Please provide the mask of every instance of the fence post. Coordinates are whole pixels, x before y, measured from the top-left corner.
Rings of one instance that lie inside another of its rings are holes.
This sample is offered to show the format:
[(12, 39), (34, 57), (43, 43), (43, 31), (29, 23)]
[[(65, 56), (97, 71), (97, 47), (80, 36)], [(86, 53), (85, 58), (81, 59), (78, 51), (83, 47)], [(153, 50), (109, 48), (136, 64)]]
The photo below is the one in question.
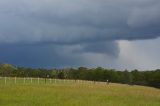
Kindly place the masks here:
[(7, 78), (5, 76), (5, 86), (7, 82)]
[(93, 83), (96, 84), (96, 81), (94, 79)]
[(16, 80), (17, 80), (15, 76), (15, 83), (15, 85), (17, 81)]
[(39, 83), (39, 76), (38, 78), (38, 85)]
[(25, 76), (24, 78), (24, 85), (25, 83)]
[(45, 79), (45, 85), (46, 83), (46, 77)]
[(32, 76), (31, 78), (31, 85), (32, 83)]

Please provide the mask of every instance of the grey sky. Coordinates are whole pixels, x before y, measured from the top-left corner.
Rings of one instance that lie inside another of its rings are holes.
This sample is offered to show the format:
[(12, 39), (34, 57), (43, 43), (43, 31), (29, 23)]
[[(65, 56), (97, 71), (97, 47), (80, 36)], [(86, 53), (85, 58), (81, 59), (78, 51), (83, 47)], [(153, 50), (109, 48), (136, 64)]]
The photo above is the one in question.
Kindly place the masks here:
[[(6, 62), (18, 65), (32, 67), (47, 67), (84, 66), (90, 66), (88, 67), (99, 66), (124, 69), (126, 68), (133, 69), (133, 68), (146, 69), (146, 66), (139, 65), (140, 58), (137, 58), (137, 64), (134, 57), (129, 58), (130, 54), (138, 56), (141, 55), (147, 55), (142, 61), (148, 66), (147, 68), (160, 68), (160, 61), (155, 60), (160, 57), (159, 55), (152, 52), (148, 55), (145, 51), (151, 48), (155, 48), (152, 50), (159, 50), (159, 46), (153, 44), (155, 43), (160, 41), (160, 39), (156, 40), (160, 35), (160, 1), (156, 0), (94, 0), (68, 0), (70, 1), (62, 0), (34, 0), (30, 1), (26, 0), (0, 0), (0, 49), (2, 50), (0, 53), (0, 62)], [(152, 61), (153, 63), (158, 65), (147, 64), (145, 58)], [(127, 54), (122, 50), (128, 50), (134, 50), (134, 52)], [(131, 45), (126, 49), (124, 45), (129, 45), (129, 44), (136, 45), (134, 49)], [(148, 40), (151, 42), (152, 47), (147, 48)], [(122, 40), (124, 40), (131, 43), (123, 43)], [(146, 49), (137, 49), (141, 47)]]

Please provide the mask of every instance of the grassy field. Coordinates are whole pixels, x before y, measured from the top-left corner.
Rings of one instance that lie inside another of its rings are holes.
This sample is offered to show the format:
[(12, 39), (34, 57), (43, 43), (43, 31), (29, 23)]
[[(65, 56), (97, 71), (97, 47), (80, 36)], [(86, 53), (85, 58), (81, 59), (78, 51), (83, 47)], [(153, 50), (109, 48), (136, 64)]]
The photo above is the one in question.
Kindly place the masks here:
[(48, 80), (47, 79), (46, 84), (44, 79), (33, 79), (27, 78), (29, 79), (17, 78), (0, 78), (0, 106), (160, 106), (160, 89), (153, 88), (149, 87), (137, 86), (131, 86), (123, 84), (118, 84), (110, 83), (108, 86), (106, 83), (102, 83), (95, 82), (97, 83), (86, 81), (75, 81), (77, 82), (70, 80)]

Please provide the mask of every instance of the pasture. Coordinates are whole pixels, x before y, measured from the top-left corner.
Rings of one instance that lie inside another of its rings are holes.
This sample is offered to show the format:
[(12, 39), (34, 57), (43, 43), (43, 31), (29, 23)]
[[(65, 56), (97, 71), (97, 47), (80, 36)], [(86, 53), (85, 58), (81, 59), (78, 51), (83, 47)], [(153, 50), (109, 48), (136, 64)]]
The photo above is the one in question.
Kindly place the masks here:
[(46, 79), (47, 80), (40, 78), (7, 78), (1, 77), (0, 80), (0, 106), (160, 106), (160, 89), (152, 88), (153, 87), (135, 86), (137, 85), (132, 86), (124, 84), (117, 84), (113, 83), (107, 84), (104, 82), (98, 82), (86, 81), (78, 80), (80, 81), (70, 80)]

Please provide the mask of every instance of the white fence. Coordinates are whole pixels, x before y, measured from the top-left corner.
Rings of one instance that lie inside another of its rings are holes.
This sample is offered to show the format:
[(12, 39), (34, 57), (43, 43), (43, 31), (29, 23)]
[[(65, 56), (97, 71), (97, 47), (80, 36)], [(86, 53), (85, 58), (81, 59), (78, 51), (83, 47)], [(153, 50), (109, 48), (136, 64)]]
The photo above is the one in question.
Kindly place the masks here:
[(71, 83), (86, 84), (108, 84), (108, 82), (99, 82), (93, 81), (79, 80), (75, 80), (63, 79), (59, 79), (45, 78), (39, 78), (25, 77), (21, 78), (23, 77), (0, 77), (0, 84), (6, 84), (4, 85), (11, 84), (59, 84), (63, 83), (63, 84), (67, 83)]

